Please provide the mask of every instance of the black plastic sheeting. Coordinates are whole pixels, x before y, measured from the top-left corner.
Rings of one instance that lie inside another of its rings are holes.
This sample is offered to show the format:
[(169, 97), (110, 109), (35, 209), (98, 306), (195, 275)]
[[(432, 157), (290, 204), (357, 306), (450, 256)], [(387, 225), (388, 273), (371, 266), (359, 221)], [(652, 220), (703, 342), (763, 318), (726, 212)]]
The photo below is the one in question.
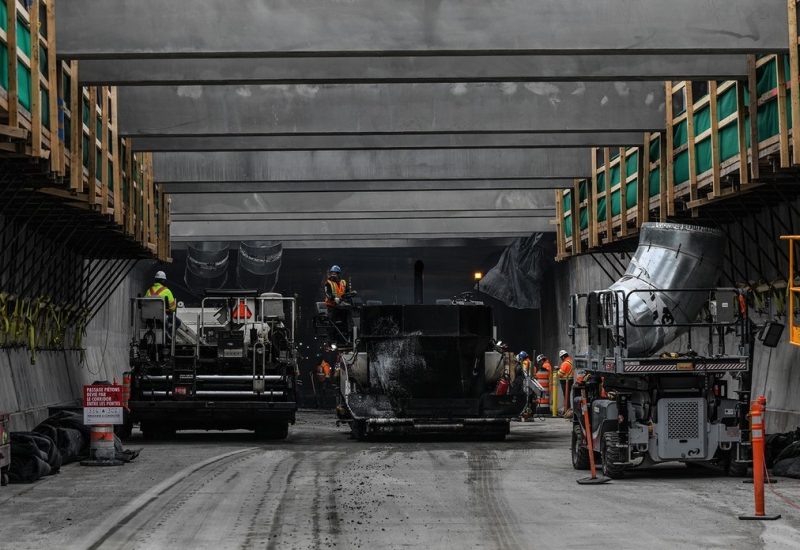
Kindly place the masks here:
[(476, 287), (479, 291), (499, 300), (510, 307), (518, 309), (538, 309), (541, 305), (541, 287), (544, 274), (552, 264), (554, 255), (552, 238), (548, 238), (542, 233), (536, 233), (528, 237), (517, 238), (504, 250), (496, 266), (487, 273)]
[[(48, 418), (30, 432), (14, 432), (10, 433), (11, 447), (11, 463), (9, 469), (9, 479), (11, 483), (32, 483), (45, 476), (58, 473), (62, 465), (78, 461), (88, 457), (91, 429), (82, 423), (82, 414), (66, 411), (61, 411)], [(116, 459), (129, 462), (137, 457), (140, 451), (124, 450), (120, 441), (115, 435)]]
[(772, 469), (773, 475), (800, 479), (800, 426), (795, 431), (778, 434), (772, 434), (767, 436), (766, 445), (766, 456), (767, 466)]

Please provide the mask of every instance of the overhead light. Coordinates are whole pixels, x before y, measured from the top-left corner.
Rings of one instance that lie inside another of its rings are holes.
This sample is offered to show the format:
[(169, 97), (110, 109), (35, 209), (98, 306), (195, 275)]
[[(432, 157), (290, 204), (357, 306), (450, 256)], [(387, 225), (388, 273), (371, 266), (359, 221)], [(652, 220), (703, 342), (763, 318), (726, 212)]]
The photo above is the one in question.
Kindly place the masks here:
[(481, 272), (475, 272), (474, 275), (474, 280), (478, 281), (482, 279), (483, 275), (483, 273)]

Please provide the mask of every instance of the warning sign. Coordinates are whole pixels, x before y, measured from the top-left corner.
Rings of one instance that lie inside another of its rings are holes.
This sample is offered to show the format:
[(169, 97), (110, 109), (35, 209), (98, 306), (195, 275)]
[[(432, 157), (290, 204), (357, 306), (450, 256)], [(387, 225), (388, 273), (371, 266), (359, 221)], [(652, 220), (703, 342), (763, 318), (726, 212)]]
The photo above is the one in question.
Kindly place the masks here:
[(84, 418), (84, 424), (89, 425), (118, 424), (123, 424), (122, 393), (122, 387), (118, 385), (85, 385), (83, 390)]

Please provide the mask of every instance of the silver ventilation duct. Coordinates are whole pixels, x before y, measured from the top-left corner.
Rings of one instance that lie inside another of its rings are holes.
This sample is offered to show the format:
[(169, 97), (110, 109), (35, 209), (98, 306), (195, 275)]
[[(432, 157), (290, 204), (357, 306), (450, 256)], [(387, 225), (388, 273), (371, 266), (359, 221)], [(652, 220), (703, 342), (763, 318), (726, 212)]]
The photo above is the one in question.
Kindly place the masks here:
[[(699, 226), (665, 223), (644, 223), (641, 229), (639, 245), (623, 277), (611, 286), (609, 290), (627, 293), (634, 290), (652, 290), (652, 292), (637, 292), (629, 295), (628, 306), (627, 348), (629, 356), (646, 356), (656, 352), (674, 340), (685, 330), (670, 325), (665, 313), (677, 324), (694, 322), (708, 297), (698, 292), (680, 292), (681, 289), (714, 287), (717, 283), (723, 260), (725, 238), (723, 232)], [(659, 325), (654, 327), (638, 327), (634, 325)], [(655, 291), (668, 288), (671, 292)]]
[(203, 242), (188, 243), (185, 275), (184, 280), (187, 286), (194, 291), (201, 292), (207, 289), (216, 289), (221, 288), (226, 284), (229, 259), (228, 242), (207, 241)]
[(256, 289), (263, 293), (272, 291), (277, 282), (282, 259), (282, 243), (271, 241), (242, 241), (239, 246), (237, 270), (237, 282), (241, 288)]

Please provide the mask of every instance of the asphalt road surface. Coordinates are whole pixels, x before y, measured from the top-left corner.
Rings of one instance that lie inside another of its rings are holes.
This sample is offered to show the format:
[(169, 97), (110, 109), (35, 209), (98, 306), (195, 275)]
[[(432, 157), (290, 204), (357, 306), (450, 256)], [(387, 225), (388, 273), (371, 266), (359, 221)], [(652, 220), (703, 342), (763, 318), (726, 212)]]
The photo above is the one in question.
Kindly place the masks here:
[[(59, 474), (32, 485), (15, 485), (0, 489), (0, 549), (88, 548), (129, 549), (223, 549), (254, 548), (283, 549), (364, 548), (488, 549), (639, 548), (800, 548), (800, 512), (767, 491), (768, 512), (784, 514), (778, 522), (743, 522), (736, 517), (753, 511), (752, 486), (704, 469), (689, 469), (679, 464), (638, 471), (623, 480), (600, 486), (579, 486), (575, 481), (586, 474), (572, 469), (569, 456), (569, 423), (561, 418), (514, 425), (507, 442), (433, 441), (396, 441), (359, 442), (349, 439), (347, 427), (337, 428), (331, 414), (302, 412), (287, 441), (264, 444), (246, 433), (182, 433), (172, 442), (147, 443), (135, 439), (127, 445), (143, 449), (136, 462), (117, 468), (89, 468), (69, 464)], [(781, 479), (775, 489), (796, 502), (800, 502), (800, 480)]]

